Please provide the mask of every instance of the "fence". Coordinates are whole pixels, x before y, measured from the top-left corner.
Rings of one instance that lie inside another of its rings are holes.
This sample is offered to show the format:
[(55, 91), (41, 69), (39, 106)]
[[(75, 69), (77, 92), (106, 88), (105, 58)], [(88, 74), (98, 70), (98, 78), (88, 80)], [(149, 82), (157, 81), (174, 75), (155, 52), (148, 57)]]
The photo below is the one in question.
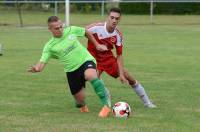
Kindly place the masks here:
[[(75, 3), (76, 4), (86, 4), (85, 10), (87, 10), (84, 12), (91, 14), (92, 10), (90, 9), (93, 7), (87, 5), (90, 4), (99, 4), (98, 11), (95, 12), (97, 13), (99, 11), (100, 16), (99, 14), (98, 18), (100, 18), (99, 16), (103, 17), (105, 15), (106, 7), (106, 6), (110, 4), (123, 3), (137, 4), (138, 3), (146, 3), (148, 4), (149, 16), (149, 20), (147, 20), (147, 23), (153, 24), (151, 23), (156, 23), (154, 12), (154, 10), (155, 4), (160, 3), (185, 3), (200, 3), (200, 0), (103, 0), (99, 1), (95, 0), (71, 0), (70, 3), (70, 9), (72, 13), (74, 8)], [(13, 13), (17, 11), (17, 12), (15, 15), (19, 14), (18, 15), (20, 26), (24, 26), (24, 19), (26, 12), (30, 12), (27, 10), (23, 9), (21, 5), (24, 4), (24, 5), (39, 4), (41, 5), (42, 10), (39, 11), (42, 12), (53, 15), (51, 14), (58, 15), (61, 11), (63, 15), (64, 13), (63, 9), (64, 11), (65, 6), (63, 6), (65, 2), (64, 0), (48, 1), (36, 1), (38, 0), (32, 1), (22, 1), (24, 0), (13, 1), (11, 0), (7, 1), (3, 0), (5, 1), (0, 1), (0, 6), (1, 4), (2, 9), (0, 9), (0, 15), (2, 15), (2, 16), (5, 15), (4, 19), (9, 19), (13, 20), (10, 18), (6, 18), (6, 13), (8, 13), (4, 10), (8, 10), (9, 13), (13, 11), (9, 11), (8, 7), (5, 7), (12, 4), (16, 6), (14, 8), (18, 10), (14, 11), (13, 12)], [(0, 19), (0, 25), (7, 25), (7, 24), (6, 20), (3, 23)], [(193, 24), (195, 23), (200, 24), (197, 22), (192, 22)], [(30, 24), (26, 24), (25, 22), (25, 25), (32, 25)], [(2, 7), (4, 7), (8, 8), (6, 9)], [(1, 20), (2, 19), (1, 16), (0, 16)], [(59, 9), (62, 8), (63, 10)], [(9, 9), (11, 10), (13, 10), (13, 9)], [(23, 11), (24, 13), (21, 12)], [(193, 19), (196, 17), (192, 18)]]

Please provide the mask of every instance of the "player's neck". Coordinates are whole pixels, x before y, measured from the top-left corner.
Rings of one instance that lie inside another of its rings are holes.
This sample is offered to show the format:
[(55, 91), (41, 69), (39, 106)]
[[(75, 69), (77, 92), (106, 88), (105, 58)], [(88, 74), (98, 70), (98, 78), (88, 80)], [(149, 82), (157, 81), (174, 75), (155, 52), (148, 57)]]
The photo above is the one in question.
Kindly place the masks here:
[(111, 27), (110, 28), (106, 22), (106, 29), (108, 32), (109, 33), (113, 33), (115, 29)]
[(106, 28), (109, 33), (113, 33), (114, 31), (114, 29), (112, 28), (106, 27), (108, 28)]

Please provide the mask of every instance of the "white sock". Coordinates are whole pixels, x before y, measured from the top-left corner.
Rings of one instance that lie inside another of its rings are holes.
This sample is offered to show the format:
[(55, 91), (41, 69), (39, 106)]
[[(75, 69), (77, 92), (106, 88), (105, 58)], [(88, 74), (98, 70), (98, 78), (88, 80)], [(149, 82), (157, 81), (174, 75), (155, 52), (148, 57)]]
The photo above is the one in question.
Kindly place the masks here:
[(143, 87), (140, 83), (135, 84), (137, 85), (132, 86), (137, 95), (140, 96), (140, 97), (144, 104), (149, 104), (150, 102), (149, 98), (146, 93), (144, 88)]
[(105, 86), (105, 91), (107, 92), (105, 92), (108, 99), (108, 105), (111, 109), (111, 97), (110, 92)]

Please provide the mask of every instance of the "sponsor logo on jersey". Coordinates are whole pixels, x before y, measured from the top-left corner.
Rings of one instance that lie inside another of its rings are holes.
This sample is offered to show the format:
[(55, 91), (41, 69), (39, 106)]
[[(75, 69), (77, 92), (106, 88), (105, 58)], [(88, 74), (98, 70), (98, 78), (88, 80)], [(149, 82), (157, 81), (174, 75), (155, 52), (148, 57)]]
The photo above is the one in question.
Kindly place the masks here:
[(68, 38), (70, 40), (74, 40), (76, 37), (73, 35), (69, 35)]
[(115, 37), (111, 37), (110, 40), (112, 43), (116, 43), (116, 38)]
[(68, 47), (64, 50), (64, 55), (66, 55), (76, 48), (78, 46), (72, 45)]

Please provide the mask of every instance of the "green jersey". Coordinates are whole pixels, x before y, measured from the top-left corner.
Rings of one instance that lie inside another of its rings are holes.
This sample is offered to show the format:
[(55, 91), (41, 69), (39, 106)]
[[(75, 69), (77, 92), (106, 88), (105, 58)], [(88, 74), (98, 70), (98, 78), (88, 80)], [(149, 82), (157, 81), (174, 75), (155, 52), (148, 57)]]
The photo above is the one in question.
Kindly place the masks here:
[(79, 68), (84, 62), (89, 61), (93, 61), (95, 64), (96, 62), (94, 58), (87, 50), (79, 41), (77, 37), (84, 36), (85, 34), (85, 29), (80, 27), (71, 26), (64, 29), (62, 37), (58, 38), (53, 37), (45, 44), (42, 55), (40, 61), (44, 63), (47, 63), (51, 57), (59, 60), (64, 66), (64, 71), (66, 72), (70, 72), (75, 70)]

